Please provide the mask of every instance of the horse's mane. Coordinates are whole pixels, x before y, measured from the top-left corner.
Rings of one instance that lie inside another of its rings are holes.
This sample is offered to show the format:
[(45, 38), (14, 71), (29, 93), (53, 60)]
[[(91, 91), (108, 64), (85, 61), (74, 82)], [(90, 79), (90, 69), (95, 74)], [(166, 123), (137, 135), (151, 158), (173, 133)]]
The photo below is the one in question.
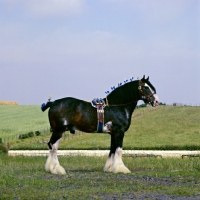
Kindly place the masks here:
[(125, 104), (133, 102), (135, 99), (137, 102), (138, 98), (138, 80), (136, 81), (129, 82), (123, 85), (118, 87), (109, 94), (108, 94), (106, 98), (107, 98), (109, 104)]

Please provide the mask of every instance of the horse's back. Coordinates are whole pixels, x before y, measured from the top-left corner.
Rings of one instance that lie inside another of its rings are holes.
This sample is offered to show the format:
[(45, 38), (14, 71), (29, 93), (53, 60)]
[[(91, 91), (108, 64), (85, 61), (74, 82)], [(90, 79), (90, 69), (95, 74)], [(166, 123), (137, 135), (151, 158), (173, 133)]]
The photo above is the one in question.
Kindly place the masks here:
[(71, 110), (76, 111), (73, 109), (75, 109), (80, 105), (86, 103), (85, 101), (71, 97), (66, 97), (64, 98), (55, 100), (52, 104), (49, 110), (49, 113), (60, 112), (62, 113), (63, 110), (63, 112), (67, 110), (69, 111)]
[(49, 110), (49, 120), (50, 122), (53, 127), (63, 127), (65, 126), (70, 127), (72, 126), (79, 130), (81, 130), (86, 132), (90, 132), (96, 129), (97, 117), (96, 113), (96, 109), (92, 107), (90, 103), (85, 101), (70, 97), (65, 98), (54, 101)]
[(52, 105), (50, 109), (51, 109), (51, 110), (56, 108), (57, 107), (66, 107), (70, 105), (70, 106), (75, 105), (77, 105), (81, 103), (82, 102), (84, 101), (82, 100), (71, 97), (66, 97), (64, 98), (55, 100)]

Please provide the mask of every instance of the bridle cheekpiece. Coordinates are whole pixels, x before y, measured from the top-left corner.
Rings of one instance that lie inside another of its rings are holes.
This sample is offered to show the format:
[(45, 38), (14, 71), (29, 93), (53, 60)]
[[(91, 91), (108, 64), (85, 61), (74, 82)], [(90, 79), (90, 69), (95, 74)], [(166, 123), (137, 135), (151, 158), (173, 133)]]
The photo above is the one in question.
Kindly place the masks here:
[(144, 86), (144, 84), (140, 79), (138, 89), (140, 93), (142, 96), (141, 95), (142, 99), (146, 100), (144, 99), (146, 99), (150, 105), (152, 105), (151, 102), (150, 98), (156, 93), (154, 92), (153, 92), (150, 94), (149, 95), (144, 93), (143, 89), (142, 91), (142, 86)]

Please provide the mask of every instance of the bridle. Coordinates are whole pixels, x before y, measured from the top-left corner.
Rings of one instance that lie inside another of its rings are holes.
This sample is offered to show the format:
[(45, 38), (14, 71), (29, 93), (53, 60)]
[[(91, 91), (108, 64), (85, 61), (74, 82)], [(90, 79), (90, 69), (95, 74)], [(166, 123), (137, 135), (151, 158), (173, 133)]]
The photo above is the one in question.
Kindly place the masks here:
[(138, 89), (142, 96), (142, 99), (146, 99), (150, 105), (151, 103), (150, 98), (156, 93), (154, 92), (153, 92), (150, 94), (149, 95), (145, 94), (143, 90), (142, 89), (143, 84), (144, 85), (142, 81), (139, 81), (139, 85)]

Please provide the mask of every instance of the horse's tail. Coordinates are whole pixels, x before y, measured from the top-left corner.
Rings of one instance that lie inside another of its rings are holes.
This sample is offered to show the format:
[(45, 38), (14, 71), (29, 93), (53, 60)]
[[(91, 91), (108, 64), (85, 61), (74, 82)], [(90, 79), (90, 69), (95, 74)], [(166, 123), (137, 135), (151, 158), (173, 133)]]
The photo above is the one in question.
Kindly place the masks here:
[(51, 107), (51, 106), (53, 102), (48, 101), (46, 104), (44, 102), (41, 106), (41, 109), (43, 112), (50, 107)]

